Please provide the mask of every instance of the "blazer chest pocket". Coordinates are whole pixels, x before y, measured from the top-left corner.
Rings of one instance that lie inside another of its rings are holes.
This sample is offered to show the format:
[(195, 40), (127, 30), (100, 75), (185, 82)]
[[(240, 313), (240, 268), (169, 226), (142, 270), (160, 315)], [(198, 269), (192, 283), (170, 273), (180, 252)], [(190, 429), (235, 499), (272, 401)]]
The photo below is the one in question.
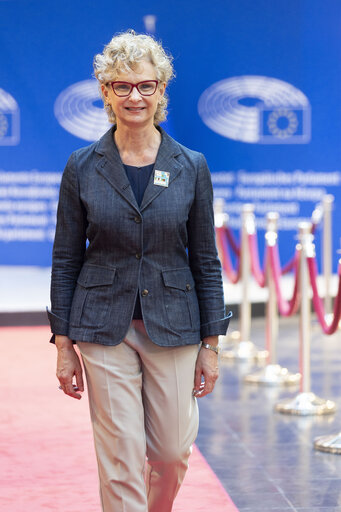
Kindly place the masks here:
[(99, 328), (104, 326), (109, 319), (109, 313), (113, 298), (113, 285), (116, 269), (112, 268), (104, 267), (97, 265), (89, 264), (84, 265), (79, 275), (73, 299), (70, 317), (70, 324), (74, 326), (83, 327)]
[(163, 270), (162, 275), (165, 288), (164, 293), (164, 303), (170, 327), (176, 330), (184, 330), (189, 329), (194, 330), (200, 328), (200, 316), (194, 280), (191, 272), (189, 268), (183, 268), (179, 269)]

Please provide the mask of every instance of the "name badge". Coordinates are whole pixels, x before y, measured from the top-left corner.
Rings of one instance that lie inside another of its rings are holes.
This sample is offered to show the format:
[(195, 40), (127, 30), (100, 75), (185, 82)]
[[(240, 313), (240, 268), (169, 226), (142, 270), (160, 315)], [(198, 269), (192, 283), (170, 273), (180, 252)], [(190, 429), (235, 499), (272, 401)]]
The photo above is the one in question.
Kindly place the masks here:
[(157, 170), (155, 170), (154, 175), (154, 185), (160, 185), (158, 186), (168, 187), (169, 183), (169, 179), (170, 173), (165, 171)]

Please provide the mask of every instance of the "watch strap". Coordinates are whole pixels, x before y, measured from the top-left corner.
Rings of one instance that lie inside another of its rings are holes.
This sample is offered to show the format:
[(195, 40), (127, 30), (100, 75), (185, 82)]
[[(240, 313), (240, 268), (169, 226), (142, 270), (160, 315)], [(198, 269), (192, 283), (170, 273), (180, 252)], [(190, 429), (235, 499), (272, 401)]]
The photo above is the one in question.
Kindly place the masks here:
[(203, 342), (202, 343), (202, 347), (213, 351), (217, 354), (219, 354), (220, 350), (220, 347), (218, 346), (211, 345), (207, 343)]

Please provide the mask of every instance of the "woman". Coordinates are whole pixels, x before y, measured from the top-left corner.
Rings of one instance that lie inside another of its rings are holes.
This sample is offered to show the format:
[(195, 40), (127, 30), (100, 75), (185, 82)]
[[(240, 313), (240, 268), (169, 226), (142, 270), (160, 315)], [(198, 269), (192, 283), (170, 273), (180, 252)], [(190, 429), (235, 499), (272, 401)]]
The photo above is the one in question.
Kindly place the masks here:
[[(218, 335), (226, 333), (229, 320), (225, 314), (220, 266), (215, 245), (210, 174), (203, 156), (182, 146), (166, 134), (158, 124), (165, 119), (167, 102), (164, 89), (173, 75), (171, 59), (152, 37), (130, 31), (116, 36), (94, 60), (95, 72), (112, 128), (97, 142), (72, 154), (64, 171), (60, 192), (52, 270), (50, 323), (58, 353), (57, 374), (61, 388), (67, 395), (79, 399), (84, 388), (80, 361), (74, 347), (76, 341), (84, 363), (98, 464), (102, 507), (104, 512), (169, 512), (186, 472), (191, 446), (197, 436), (198, 416), (196, 397), (212, 392), (218, 373)], [(145, 472), (146, 454), (149, 463)]]

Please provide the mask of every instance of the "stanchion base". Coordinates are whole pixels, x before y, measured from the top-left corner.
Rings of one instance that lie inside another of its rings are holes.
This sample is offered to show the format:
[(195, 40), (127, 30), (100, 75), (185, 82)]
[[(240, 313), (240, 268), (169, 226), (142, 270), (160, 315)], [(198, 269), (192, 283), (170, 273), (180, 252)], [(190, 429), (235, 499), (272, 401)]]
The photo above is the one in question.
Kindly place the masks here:
[(235, 330), (235, 331), (230, 332), (225, 335), (219, 335), (219, 341), (221, 341), (225, 344), (229, 344), (236, 343), (240, 341), (240, 331)]
[(289, 372), (287, 368), (283, 368), (278, 364), (268, 364), (266, 367), (252, 374), (245, 376), (244, 380), (248, 383), (264, 385), (270, 386), (291, 385), (297, 385), (301, 379), (301, 375), (298, 373), (294, 374)]
[(238, 331), (234, 331), (225, 335), (219, 335), (219, 345), (221, 346), (222, 350), (233, 350), (238, 343), (239, 343), (240, 337), (240, 332)]
[(304, 392), (299, 394), (293, 399), (288, 399), (280, 403), (275, 406), (275, 410), (282, 413), (288, 414), (305, 416), (312, 415), (321, 415), (334, 413), (336, 409), (336, 406), (334, 402), (330, 400), (325, 400), (318, 397), (312, 392)]
[(250, 341), (240, 341), (234, 349), (230, 350), (221, 350), (221, 357), (228, 359), (246, 360), (250, 359), (257, 360), (265, 360), (268, 356), (268, 351), (264, 350), (258, 350), (254, 344)]
[(341, 454), (341, 433), (339, 433), (335, 435), (328, 435), (317, 437), (314, 441), (314, 447), (315, 449), (320, 451), (338, 454)]

